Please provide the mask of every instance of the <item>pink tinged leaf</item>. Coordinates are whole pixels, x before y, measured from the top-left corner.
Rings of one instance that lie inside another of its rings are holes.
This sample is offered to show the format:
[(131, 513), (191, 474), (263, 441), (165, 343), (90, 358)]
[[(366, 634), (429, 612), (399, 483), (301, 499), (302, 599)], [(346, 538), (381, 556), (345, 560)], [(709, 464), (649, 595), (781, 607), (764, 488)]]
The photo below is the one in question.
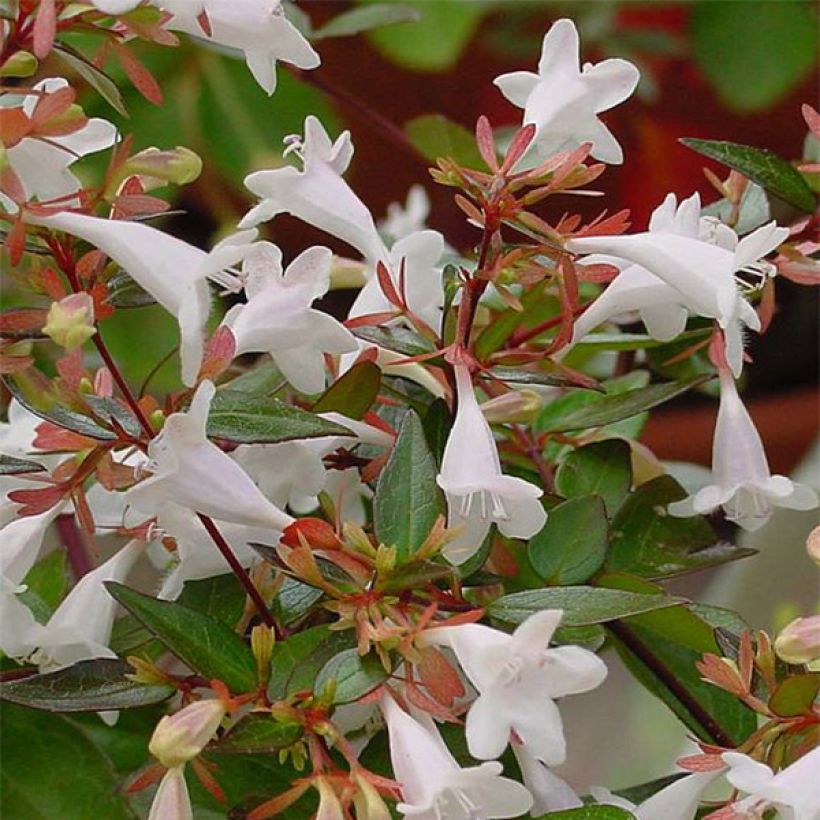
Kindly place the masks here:
[(776, 312), (775, 289), (775, 279), (768, 279), (763, 287), (760, 301), (757, 310), (761, 322), (760, 335), (766, 333)]
[(212, 31), (211, 22), (207, 12), (204, 8), (196, 18), (199, 25), (205, 35), (210, 38), (212, 35)]
[(43, 59), (48, 55), (52, 48), (56, 34), (57, 21), (55, 0), (41, 0), (34, 25), (33, 50), (37, 59)]
[(230, 328), (226, 326), (220, 326), (208, 342), (198, 377), (198, 381), (207, 380), (214, 380), (228, 368), (236, 354), (236, 340)]
[(387, 268), (382, 262), (378, 262), (376, 270), (379, 285), (386, 299), (392, 304), (401, 309), (403, 306), (402, 301), (397, 291)]
[(163, 95), (160, 87), (153, 75), (136, 57), (127, 47), (116, 45), (115, 51), (120, 62), (128, 77), (136, 89), (149, 101), (156, 105), (161, 105), (163, 101)]
[(464, 687), (456, 671), (441, 651), (432, 646), (421, 649), (421, 659), (417, 666), (417, 670), (421, 681), (431, 696), (438, 702), (447, 707), (452, 707), (456, 699), (462, 697), (465, 693)]
[(8, 499), (23, 506), (16, 513), (21, 517), (43, 514), (63, 500), (65, 489), (61, 484), (48, 487), (28, 490), (16, 490), (8, 493)]
[(820, 139), (820, 113), (810, 105), (804, 103), (801, 108), (802, 113), (807, 125), (814, 136)]
[(487, 166), (494, 172), (499, 172), (496, 150), (492, 128), (487, 117), (482, 114), (477, 120), (475, 133), (478, 150)]
[(514, 135), (507, 152), (500, 170), (501, 174), (508, 174), (521, 158), (529, 147), (536, 133), (536, 126), (531, 123), (524, 126)]
[(69, 86), (65, 86), (40, 97), (33, 111), (31, 119), (33, 125), (38, 128), (44, 125), (54, 118), (60, 116), (66, 112), (74, 102), (76, 98), (76, 91)]

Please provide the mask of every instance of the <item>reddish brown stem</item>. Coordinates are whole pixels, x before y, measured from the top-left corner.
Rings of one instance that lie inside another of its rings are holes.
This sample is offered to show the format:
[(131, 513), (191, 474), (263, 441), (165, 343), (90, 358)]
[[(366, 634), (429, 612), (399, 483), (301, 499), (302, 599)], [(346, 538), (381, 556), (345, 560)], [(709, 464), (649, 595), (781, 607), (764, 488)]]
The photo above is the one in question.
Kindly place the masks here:
[(60, 514), (56, 520), (56, 526), (60, 540), (65, 548), (70, 567), (75, 580), (79, 580), (94, 568), (88, 552), (83, 534), (77, 525), (74, 514)]

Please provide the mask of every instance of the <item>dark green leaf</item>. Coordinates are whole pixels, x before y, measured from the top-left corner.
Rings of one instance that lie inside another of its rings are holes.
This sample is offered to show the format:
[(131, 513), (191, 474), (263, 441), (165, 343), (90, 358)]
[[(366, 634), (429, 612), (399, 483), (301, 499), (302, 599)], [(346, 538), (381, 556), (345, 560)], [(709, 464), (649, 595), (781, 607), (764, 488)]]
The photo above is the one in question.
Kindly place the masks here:
[(685, 138), (680, 141), (688, 147), (737, 171), (757, 183), (767, 191), (804, 212), (812, 213), (816, 205), (816, 198), (799, 172), (782, 158), (767, 150), (724, 141), (714, 141), (690, 138)]
[(539, 817), (538, 820), (635, 820), (635, 815), (629, 811), (618, 807), (601, 805), (603, 806), (590, 805), (579, 808), (547, 813)]
[(444, 399), (436, 399), (427, 410), (422, 423), (427, 443), (437, 463), (440, 468), (445, 446), (453, 423), (453, 417)]
[(321, 599), (323, 594), (321, 590), (291, 578), (286, 578), (277, 596), (275, 603), (277, 616), (283, 624), (289, 625), (299, 620)]
[(719, 540), (711, 526), (703, 516), (675, 517), (666, 511), (667, 504), (686, 498), (686, 491), (670, 476), (661, 476), (640, 486), (622, 505), (612, 524), (610, 549), (606, 562), (606, 568), (657, 579), (669, 577), (738, 559), (754, 554), (755, 550), (739, 547)]
[(79, 728), (61, 716), (4, 703), (2, 710), (3, 731), (0, 735), (0, 753), (3, 763), (0, 779), (0, 815), (9, 820), (87, 820), (95, 817), (107, 820), (135, 820), (136, 816), (128, 805), (119, 788), (120, 780), (110, 761)]
[(154, 297), (142, 288), (124, 271), (119, 270), (107, 282), (109, 293), (109, 300), (114, 308), (140, 308), (156, 304)]
[(303, 728), (296, 722), (280, 722), (266, 712), (251, 712), (243, 718), (216, 742), (208, 745), (208, 752), (214, 754), (252, 754), (259, 755), (273, 753), (290, 746), (302, 736)]
[(387, 327), (363, 326), (353, 330), (354, 335), (363, 340), (374, 344), (381, 348), (403, 354), (408, 357), (423, 355), (434, 352), (436, 348), (423, 337), (408, 328), (398, 327)]
[(428, 561), (414, 562), (398, 566), (389, 576), (378, 584), (377, 589), (382, 592), (391, 593), (399, 592), (403, 590), (414, 590), (452, 578), (456, 572), (456, 568), (450, 565)]
[(475, 138), (470, 131), (441, 114), (426, 114), (413, 119), (406, 124), (405, 131), (412, 144), (431, 162), (443, 157), (450, 158), (462, 166), (470, 168), (482, 168), (486, 167), (476, 145)]
[(593, 625), (574, 627), (559, 627), (555, 632), (552, 639), (555, 644), (560, 645), (579, 645), (591, 651), (596, 652), (602, 647), (606, 639), (606, 633), (604, 627), (598, 624)]
[(16, 458), (0, 454), (0, 475), (15, 475), (38, 472), (43, 472), (46, 468), (35, 462)]
[(375, 533), (383, 544), (397, 547), (398, 562), (409, 560), (425, 541), (438, 517), (445, 512), (443, 496), (436, 482), (437, 466), (427, 444), (421, 422), (412, 410), (404, 416), (394, 448), (385, 467), (380, 474), (373, 503)]
[(492, 376), (506, 383), (519, 384), (531, 384), (549, 386), (576, 386), (557, 368), (546, 362), (541, 365), (542, 369), (532, 370), (510, 367), (493, 367), (489, 372)]
[[(621, 351), (651, 349), (663, 346), (665, 342), (654, 339), (648, 335), (635, 333), (601, 333), (587, 334), (575, 345), (575, 349)], [(675, 338), (688, 343), (684, 346), (689, 346), (706, 338), (711, 332), (711, 328), (687, 330)]]
[(551, 509), (545, 526), (528, 543), (528, 555), (531, 565), (544, 580), (553, 585), (566, 585), (582, 583), (594, 575), (602, 566), (606, 554), (608, 526), (604, 504), (600, 496), (588, 495), (566, 501)]
[(45, 623), (63, 599), (69, 588), (71, 580), (69, 574), (66, 550), (56, 549), (36, 563), (26, 575), (24, 581), (25, 590), (19, 597), (32, 611), (36, 619), (41, 623)]
[(655, 779), (652, 781), (624, 789), (620, 789), (615, 792), (617, 795), (638, 805), (665, 787), (686, 776), (686, 774), (674, 774)]
[(524, 310), (517, 310), (511, 307), (504, 311), (479, 334), (475, 347), (476, 356), (481, 360), (486, 359), (490, 354), (499, 350), (510, 337), (520, 326), (526, 326), (528, 321), (537, 322), (541, 317), (545, 304), (550, 302), (545, 297), (543, 284), (539, 283), (521, 297), (521, 303)]
[(256, 684), (256, 664), (250, 649), (230, 627), (213, 617), (173, 602), (161, 601), (114, 582), (107, 582), (105, 586), (115, 599), (127, 609), (157, 638), (174, 654), (199, 674), (208, 679), (221, 679), (233, 692), (244, 692), (252, 690)]
[(561, 622), (562, 627), (584, 626), (602, 623), (684, 603), (684, 599), (673, 596), (663, 596), (587, 586), (567, 586), (551, 588), (528, 590), (503, 596), (490, 604), (487, 610), (491, 617), (507, 623), (518, 624), (534, 613), (546, 609), (561, 609), (565, 612)]
[(249, 398), (264, 398), (273, 394), (287, 384), (286, 380), (270, 357), (263, 357), (253, 368), (222, 385), (221, 389), (229, 390), (232, 394), (243, 394)]
[(72, 666), (52, 672), (0, 683), (0, 698), (27, 707), (54, 712), (88, 712), (127, 709), (158, 703), (170, 697), (174, 691), (171, 687), (138, 683), (124, 676), (135, 671), (126, 663), (118, 659), (102, 658), (82, 661)]
[(89, 394), (83, 396), (83, 401), (91, 409), (94, 414), (106, 424), (110, 425), (114, 420), (126, 433), (138, 439), (143, 433), (141, 425), (133, 412), (114, 398)]
[(276, 399), (262, 399), (220, 389), (215, 395), (208, 420), (207, 431), (209, 436), (242, 443), (272, 443), (298, 439), (328, 436), (349, 436), (353, 434), (346, 428)]
[(126, 117), (128, 116), (121, 94), (115, 82), (106, 74), (86, 59), (81, 53), (64, 43), (54, 45), (52, 52), (54, 56), (66, 65), (69, 70), (76, 73), (101, 95), (117, 112)]
[(370, 408), (378, 395), (381, 384), (381, 369), (372, 362), (365, 361), (355, 365), (343, 375), (317, 400), (312, 409), (314, 413), (337, 412), (356, 420), (360, 420)]
[(242, 616), (246, 600), (246, 594), (233, 572), (207, 578), (186, 581), (176, 602), (181, 605), (213, 617), (234, 628)]
[(592, 494), (599, 495), (603, 499), (608, 515), (613, 515), (627, 495), (632, 483), (631, 449), (628, 443), (620, 439), (608, 439), (578, 448), (569, 454), (560, 464), (555, 477), (555, 490), (567, 499)]
[(338, 15), (313, 33), (312, 39), (319, 39), (331, 37), (348, 36), (400, 23), (419, 21), (421, 16), (415, 8), (398, 3), (379, 3), (381, 4), (367, 5), (353, 8)]
[(820, 672), (809, 672), (789, 677), (782, 681), (770, 698), (768, 705), (775, 714), (781, 717), (795, 717), (809, 714), (820, 690)]
[(587, 391), (586, 395), (593, 397), (586, 406), (568, 409), (566, 413), (556, 413), (554, 408), (548, 407), (543, 411), (536, 423), (536, 429), (541, 432), (565, 432), (609, 425), (630, 418), (672, 399), (705, 382), (708, 378), (698, 377), (687, 381), (656, 384), (619, 394), (602, 396)]
[(322, 693), (329, 681), (335, 681), (334, 704), (352, 703), (367, 694), (380, 685), (388, 678), (388, 674), (375, 655), (360, 656), (357, 648), (351, 648), (341, 652), (328, 661), (321, 670), (314, 685), (314, 692)]

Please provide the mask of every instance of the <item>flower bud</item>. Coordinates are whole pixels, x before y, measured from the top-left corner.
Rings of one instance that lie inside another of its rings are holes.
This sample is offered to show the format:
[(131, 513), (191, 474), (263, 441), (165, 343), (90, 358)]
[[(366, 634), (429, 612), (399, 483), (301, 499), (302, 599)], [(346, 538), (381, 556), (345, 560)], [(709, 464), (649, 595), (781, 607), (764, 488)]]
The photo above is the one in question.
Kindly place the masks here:
[(173, 715), (163, 717), (157, 725), (149, 743), (149, 752), (168, 768), (180, 766), (199, 755), (216, 732), (227, 711), (225, 703), (217, 698), (192, 703)]
[(820, 566), (820, 526), (818, 526), (809, 534), (806, 545), (807, 552), (813, 561)]
[(275, 641), (275, 632), (273, 628), (261, 624), (255, 626), (251, 632), (251, 646), (254, 657), (256, 661), (258, 682), (263, 686), (266, 685), (270, 677), (270, 668), (272, 653)]
[(199, 177), (202, 169), (202, 160), (196, 153), (183, 146), (178, 146), (174, 149), (162, 150), (155, 147), (148, 148), (136, 154), (125, 163), (119, 176), (140, 176), (147, 190), (167, 182), (179, 185), (191, 183)]
[(47, 322), (42, 329), (44, 334), (52, 338), (54, 342), (63, 347), (69, 352), (81, 346), (96, 333), (94, 325), (94, 305), (92, 297), (87, 293), (83, 292), (69, 295), (52, 304), (47, 315)]
[(165, 773), (155, 794), (151, 807), (148, 820), (193, 820), (193, 814), (183, 768), (182, 766), (171, 768)]
[(357, 820), (390, 820), (391, 814), (385, 802), (372, 783), (363, 776), (361, 772), (353, 770), (353, 779), (358, 788), (353, 798)]
[(338, 797), (329, 781), (324, 777), (319, 776), (316, 781), (315, 785), (319, 793), (319, 804), (317, 812), (315, 816), (317, 820), (345, 820), (346, 814)]
[(37, 58), (31, 53), (27, 51), (21, 50), (16, 52), (0, 66), (0, 78), (12, 77), (21, 78), (33, 76), (37, 71), (39, 64)]
[(810, 663), (820, 658), (820, 615), (796, 619), (786, 626), (777, 637), (774, 645), (776, 654), (785, 662), (797, 665)]
[(542, 398), (533, 390), (524, 389), (519, 391), (513, 390), (484, 402), (481, 406), (481, 410), (488, 423), (524, 423), (533, 421), (542, 406)]

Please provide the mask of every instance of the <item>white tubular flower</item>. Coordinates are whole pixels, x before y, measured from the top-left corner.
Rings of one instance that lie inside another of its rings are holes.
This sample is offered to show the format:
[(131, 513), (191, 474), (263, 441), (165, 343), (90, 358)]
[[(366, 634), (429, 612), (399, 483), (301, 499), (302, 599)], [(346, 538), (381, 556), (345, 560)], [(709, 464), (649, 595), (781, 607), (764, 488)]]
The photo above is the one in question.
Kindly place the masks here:
[(445, 546), (443, 553), (451, 563), (461, 564), (477, 551), (494, 522), (505, 536), (516, 538), (528, 538), (536, 534), (544, 525), (547, 515), (540, 501), (542, 490), (524, 479), (503, 475), (496, 444), (491, 430), (476, 400), (469, 371), (466, 365), (455, 365), (458, 401), (456, 417), (444, 451), (438, 483), (446, 494), (448, 505), (448, 527), (462, 527), (456, 538)]
[(388, 204), (386, 217), (378, 223), (379, 230), (393, 242), (424, 229), (430, 212), (430, 201), (426, 190), (422, 185), (416, 184), (409, 189), (405, 204), (395, 202)]
[[(32, 460), (33, 444), (37, 434), (36, 428), (42, 423), (43, 419), (29, 411), (17, 399), (12, 398), (8, 406), (7, 412), (8, 422), (0, 422), (0, 453), (17, 458)], [(40, 463), (47, 463), (42, 460), (50, 458), (34, 451), (34, 460)]]
[(294, 520), (264, 497), (251, 479), (231, 457), (206, 438), (207, 415), (216, 389), (211, 381), (203, 381), (198, 387), (187, 412), (175, 413), (168, 417), (160, 434), (149, 443), (148, 452), (153, 475), (125, 492), (126, 501), (146, 514), (157, 515), (169, 502), (222, 521), (282, 531)]
[[(726, 356), (734, 375), (739, 375), (742, 369), (743, 346), (740, 322), (754, 330), (760, 330), (760, 318), (740, 293), (734, 274), (745, 269), (768, 275), (773, 269), (770, 264), (759, 261), (788, 237), (788, 228), (778, 228), (773, 221), (741, 239), (734, 248), (724, 246), (727, 236), (725, 231), (717, 237), (719, 244), (691, 234), (657, 227), (666, 219), (669, 205), (674, 209), (674, 200), (667, 197), (663, 210), (649, 231), (632, 235), (583, 237), (567, 241), (567, 249), (576, 253), (604, 254), (626, 260), (642, 267), (679, 292), (687, 309), (701, 316), (716, 319), (726, 335)], [(661, 324), (667, 334), (681, 318), (679, 300), (673, 300), (669, 315), (661, 318)], [(681, 204), (679, 211), (695, 212), (695, 202), (699, 211), (699, 200), (694, 197)]]
[[(202, 0), (154, 0), (154, 4), (173, 14), (173, 18), (166, 24), (169, 29), (183, 32), (206, 41), (244, 52), (247, 65), (258, 84), (271, 96), (276, 88), (276, 61), (281, 60), (302, 69), (314, 69), (320, 65), (320, 57), (298, 30), (285, 16), (281, 0)], [(207, 15), (210, 33), (204, 31), (198, 18), (203, 14)]]
[(594, 786), (590, 791), (598, 804), (616, 806), (632, 812), (637, 820), (694, 820), (704, 791), (722, 773), (723, 769), (715, 771), (701, 772), (686, 775), (660, 790), (637, 806), (630, 801), (612, 794), (609, 790)]
[(67, 232), (92, 244), (120, 266), (165, 309), (176, 317), (180, 328), (180, 353), (182, 365), (182, 380), (188, 386), (194, 386), (202, 359), (204, 330), (211, 308), (211, 299), (208, 278), (228, 287), (236, 287), (239, 279), (225, 272), (241, 260), (250, 248), (256, 232), (241, 232), (222, 241), (208, 253), (170, 235), (141, 223), (118, 220), (111, 220), (67, 212), (47, 217), (28, 217), (29, 222)]
[(722, 505), (728, 519), (749, 531), (757, 530), (768, 520), (773, 508), (811, 509), (818, 505), (818, 496), (814, 490), (780, 475), (771, 475), (762, 442), (753, 422), (739, 396), (732, 373), (720, 370), (720, 402), (713, 444), (712, 467), (714, 482), (688, 498), (669, 505), (671, 515), (684, 516), (708, 513)]
[(723, 753), (722, 759), (730, 767), (726, 777), (733, 786), (749, 796), (733, 805), (739, 815), (744, 811), (756, 817), (762, 816), (767, 808), (776, 808), (784, 820), (818, 820), (820, 816), (820, 779), (817, 775), (820, 770), (820, 747), (816, 747), (793, 763), (775, 774), (767, 765), (756, 761), (744, 754), (733, 752)]
[(149, 751), (164, 766), (168, 768), (180, 767), (200, 754), (216, 733), (227, 712), (226, 704), (218, 699), (204, 699), (191, 703), (172, 715), (164, 715), (156, 726), (149, 743)]
[(116, 657), (114, 653), (108, 646), (117, 606), (116, 602), (105, 589), (104, 582), (109, 581), (123, 582), (144, 549), (144, 543), (135, 540), (130, 542), (102, 565), (82, 577), (52, 615), (45, 627), (45, 633), (33, 658), (42, 671), (69, 666), (80, 661), (100, 657)]
[(105, 14), (116, 15), (124, 14), (136, 8), (143, 0), (90, 0), (91, 4), (97, 9)]
[[(28, 200), (36, 199), (43, 201), (66, 197), (80, 190), (82, 186), (79, 179), (68, 169), (73, 163), (84, 156), (110, 148), (117, 140), (117, 130), (113, 124), (101, 118), (88, 119), (82, 127), (70, 134), (49, 136), (46, 140), (27, 136), (5, 149), (6, 159), (21, 183)], [(70, 85), (65, 78), (49, 78), (40, 82), (34, 87), (36, 91), (50, 94)], [(31, 93), (23, 99), (22, 110), (27, 117), (31, 117), (41, 96)], [(16, 212), (16, 206), (0, 194), (0, 201)], [(6, 102), (0, 98), (0, 108)]]
[(595, 65), (588, 63), (579, 70), (579, 37), (574, 23), (566, 18), (554, 23), (544, 38), (537, 73), (522, 71), (501, 75), (494, 81), (508, 100), (524, 110), (523, 125), (534, 124), (537, 130), (532, 145), (540, 155), (545, 156), (564, 150), (572, 150), (586, 142), (593, 143), (592, 156), (606, 163), (619, 164), (623, 161), (622, 149), (608, 128), (598, 119), (597, 114), (615, 106), (631, 96), (639, 80), (638, 68), (624, 59), (607, 59)]
[(530, 812), (532, 817), (538, 817), (551, 812), (583, 807), (583, 803), (576, 793), (566, 782), (556, 775), (546, 766), (529, 753), (526, 747), (513, 743), (512, 748), (522, 774), (523, 783), (533, 796), (535, 802)]
[(184, 774), (184, 766), (178, 766), (167, 770), (161, 781), (153, 799), (147, 820), (194, 820), (193, 810)]
[(302, 161), (303, 171), (291, 166), (251, 173), (245, 180), (246, 187), (262, 199), (241, 221), (240, 228), (249, 228), (271, 219), (281, 213), (288, 213), (346, 242), (372, 260), (385, 258), (388, 254), (367, 208), (342, 177), (354, 153), (349, 131), (345, 131), (333, 143), (318, 119), (312, 115), (305, 118), (304, 141), (292, 138), (287, 153), (294, 153)]
[(449, 647), (454, 652), (462, 669), (479, 694), (469, 710), (466, 721), (466, 738), (470, 754), (480, 759), (493, 759), (503, 754), (513, 730), (529, 754), (548, 766), (560, 765), (566, 758), (566, 746), (561, 717), (553, 699), (592, 690), (602, 683), (608, 673), (605, 663), (593, 653), (575, 645), (549, 649), (550, 640), (563, 614), (562, 610), (543, 610), (527, 618), (511, 635), (476, 623), (430, 629), (424, 633), (426, 642)]
[(394, 776), (401, 786), (403, 801), (396, 807), (403, 816), (421, 820), (486, 820), (492, 818), (514, 818), (529, 811), (534, 799), (523, 785), (502, 776), (503, 766), (498, 761), (486, 762), (474, 767), (461, 768), (447, 748), (432, 721), (424, 715), (418, 721), (399, 707), (391, 697), (384, 696), (380, 704), (388, 730), (391, 760)]
[(339, 322), (328, 314), (312, 308), (311, 303), (328, 292), (332, 254), (328, 248), (314, 247), (302, 252), (283, 273), (281, 250), (270, 242), (259, 242), (243, 261), (243, 273), (248, 303), (234, 306), (227, 314), (223, 324), (231, 329), (236, 341), (236, 355), (251, 352), (269, 352), (280, 371), (297, 390), (309, 394), (321, 393), (326, 384), (324, 354), (350, 352), (357, 349), (355, 337)]
[(798, 618), (788, 624), (778, 635), (774, 643), (775, 652), (781, 660), (791, 664), (809, 664), (820, 659), (820, 615)]

